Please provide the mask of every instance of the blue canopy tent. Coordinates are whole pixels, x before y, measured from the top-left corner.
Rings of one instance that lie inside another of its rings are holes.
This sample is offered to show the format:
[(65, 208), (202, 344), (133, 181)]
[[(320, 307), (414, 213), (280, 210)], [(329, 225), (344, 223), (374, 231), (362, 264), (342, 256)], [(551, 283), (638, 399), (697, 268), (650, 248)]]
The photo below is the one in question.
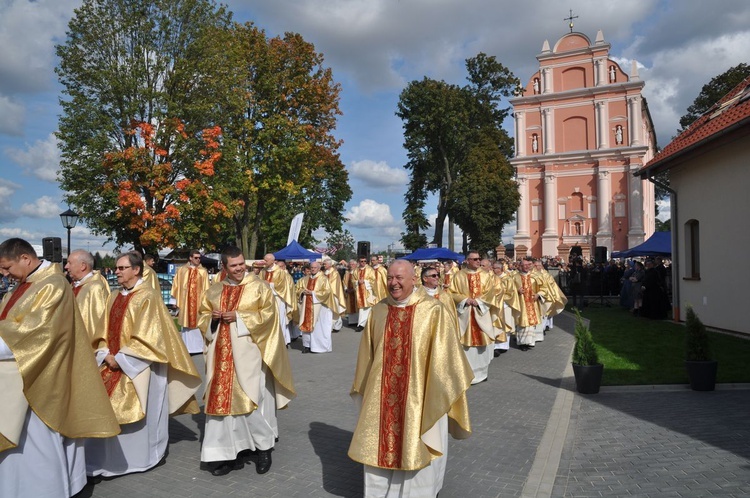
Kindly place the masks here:
[(276, 259), (283, 260), (314, 260), (319, 259), (323, 256), (320, 254), (306, 249), (295, 240), (292, 240), (292, 242), (284, 248), (273, 254)]
[(408, 255), (401, 258), (412, 261), (425, 260), (450, 260), (457, 261), (460, 263), (464, 261), (464, 256), (460, 254), (443, 247), (437, 248), (421, 248)]
[(625, 251), (613, 252), (611, 256), (614, 258), (624, 258), (644, 256), (671, 256), (671, 232), (656, 232), (641, 244)]

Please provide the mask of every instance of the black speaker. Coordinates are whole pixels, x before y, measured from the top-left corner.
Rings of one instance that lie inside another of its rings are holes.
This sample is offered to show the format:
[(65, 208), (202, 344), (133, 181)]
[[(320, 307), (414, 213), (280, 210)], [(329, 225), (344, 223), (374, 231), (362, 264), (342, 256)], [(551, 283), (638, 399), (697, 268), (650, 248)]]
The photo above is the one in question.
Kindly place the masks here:
[(595, 249), (595, 263), (606, 263), (608, 259), (608, 251), (607, 247), (603, 246), (596, 246)]
[(58, 237), (47, 237), (42, 240), (43, 252), (43, 259), (48, 261), (57, 263), (62, 262), (62, 254), (61, 239)]
[(368, 257), (370, 253), (370, 242), (368, 241), (359, 241), (357, 244), (357, 257), (359, 258), (364, 257)]

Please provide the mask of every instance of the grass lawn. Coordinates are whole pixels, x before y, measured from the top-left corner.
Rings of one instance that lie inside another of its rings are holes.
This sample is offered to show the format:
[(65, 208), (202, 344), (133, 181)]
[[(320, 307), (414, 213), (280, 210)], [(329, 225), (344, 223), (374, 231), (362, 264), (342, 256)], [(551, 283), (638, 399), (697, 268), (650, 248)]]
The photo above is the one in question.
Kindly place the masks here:
[[(632, 316), (619, 306), (614, 305), (610, 308), (602, 307), (586, 307), (581, 316), (590, 320), (590, 326), (600, 360), (605, 365), (602, 385), (640, 385), (689, 383), (684, 365), (685, 353), (684, 325), (665, 321), (656, 321)], [(750, 383), (750, 340), (719, 333), (709, 332), (712, 355), (718, 362), (717, 383)]]

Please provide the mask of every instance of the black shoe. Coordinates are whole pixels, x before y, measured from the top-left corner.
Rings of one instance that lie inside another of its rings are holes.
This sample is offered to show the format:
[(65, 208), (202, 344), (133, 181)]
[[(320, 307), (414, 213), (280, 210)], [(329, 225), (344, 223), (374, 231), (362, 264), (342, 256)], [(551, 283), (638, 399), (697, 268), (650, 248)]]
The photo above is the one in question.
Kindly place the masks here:
[(233, 470), (239, 470), (243, 468), (244, 464), (242, 460), (238, 458), (232, 461), (227, 461), (223, 462), (212, 470), (211, 471), (212, 476), (223, 476), (229, 473)]
[(364, 328), (364, 326), (359, 326), (355, 329), (356, 331), (357, 332), (362, 332)]
[(272, 463), (271, 453), (271, 449), (267, 450), (258, 450), (258, 460), (256, 466), (256, 472), (259, 474), (263, 474), (269, 471), (271, 467)]
[(258, 454), (258, 450), (251, 450), (247, 449), (242, 451), (238, 455), (238, 460), (242, 460), (244, 463), (248, 463), (252, 461), (257, 461)]
[(302, 354), (310, 353), (311, 351), (312, 350), (308, 347), (304, 347), (302, 351)]
[(493, 355), (494, 359), (495, 358), (499, 357), (502, 353), (502, 350), (496, 349), (495, 348)]

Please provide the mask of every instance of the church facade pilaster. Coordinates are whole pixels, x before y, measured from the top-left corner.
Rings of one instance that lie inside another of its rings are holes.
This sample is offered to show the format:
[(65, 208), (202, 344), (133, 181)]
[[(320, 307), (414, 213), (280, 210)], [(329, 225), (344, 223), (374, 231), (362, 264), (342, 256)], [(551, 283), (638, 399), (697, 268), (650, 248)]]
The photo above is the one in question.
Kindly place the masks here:
[(598, 228), (596, 234), (596, 246), (606, 246), (611, 253), (612, 250), (612, 235), (611, 202), (612, 195), (611, 192), (611, 183), (610, 172), (599, 167), (597, 174), (597, 220)]
[(542, 254), (546, 256), (552, 256), (557, 255), (558, 237), (558, 229), (557, 212), (558, 206), (556, 176), (550, 171), (545, 171), (543, 180), (544, 184), (544, 231), (542, 237)]
[(542, 134), (544, 155), (554, 153), (553, 134), (553, 129), (552, 108), (544, 108), (542, 111), (542, 116), (543, 120), (542, 125)]
[(515, 148), (517, 157), (522, 157), (526, 156), (526, 146), (527, 138), (526, 136), (525, 113), (521, 111), (514, 112), (515, 122), (515, 138), (516, 146)]
[(641, 101), (640, 97), (637, 96), (628, 98), (628, 119), (630, 138), (630, 145), (633, 146), (641, 145), (641, 130), (642, 124)]
[(633, 247), (643, 242), (645, 236), (643, 215), (643, 211), (642, 207), (644, 202), (642, 188), (642, 179), (634, 174), (641, 166), (641, 164), (634, 163), (629, 165), (628, 178), (628, 193), (629, 215), (628, 240), (628, 247)]
[(608, 136), (609, 136), (607, 128), (608, 122), (607, 103), (604, 101), (597, 101), (595, 105), (596, 107), (596, 127), (598, 148), (603, 149), (608, 147)]

